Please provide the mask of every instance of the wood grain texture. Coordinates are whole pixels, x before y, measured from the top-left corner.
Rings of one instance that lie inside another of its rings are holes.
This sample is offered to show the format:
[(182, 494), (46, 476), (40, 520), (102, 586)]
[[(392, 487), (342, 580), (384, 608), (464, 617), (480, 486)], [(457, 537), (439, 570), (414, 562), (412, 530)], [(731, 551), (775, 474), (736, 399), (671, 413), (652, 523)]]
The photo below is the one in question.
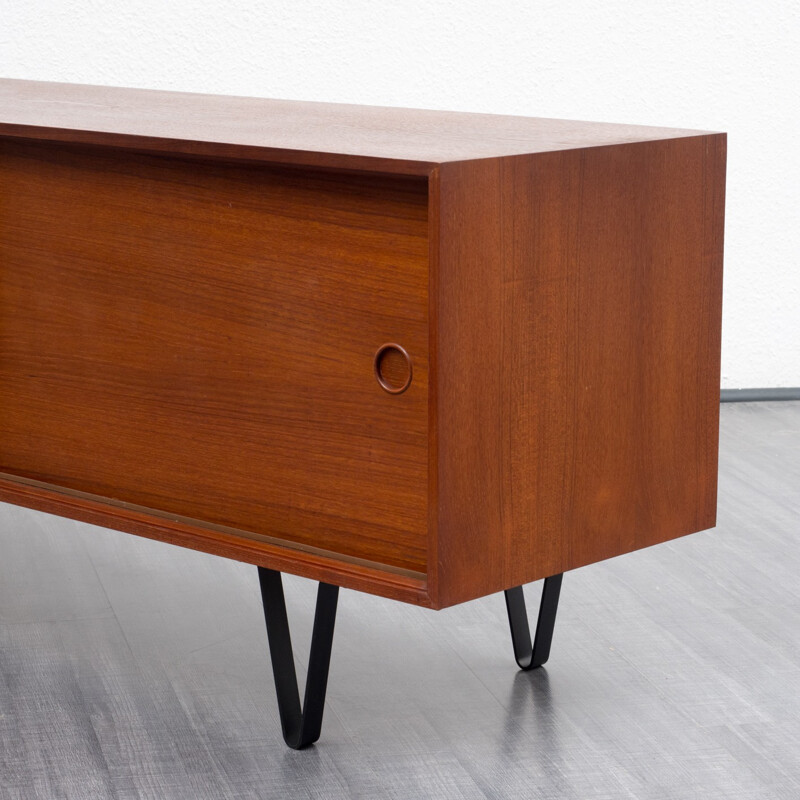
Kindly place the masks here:
[[(427, 228), (425, 183), (416, 179), (323, 174), (304, 171), (203, 164), (106, 150), (3, 142), (0, 151), (0, 182), (3, 186), (0, 232), (0, 471), (181, 517), (270, 536), (407, 571), (424, 573), (427, 549)], [(414, 359), (414, 381), (403, 395), (387, 395), (373, 376), (373, 353), (386, 341), (400, 341)]]
[[(443, 607), (709, 527), (715, 518), (725, 144), (724, 134), (564, 121), (236, 98), (0, 80), (0, 499), (431, 607)], [(374, 361), (385, 343), (397, 343), (401, 350)]]
[(446, 605), (560, 572), (715, 525), (725, 136), (717, 135), (446, 165), (441, 167), (438, 254), (436, 361), (438, 484), (438, 576), (434, 604)]
[(655, 127), (496, 115), (236, 97), (13, 80), (0, 80), (0, 135), (116, 146), (144, 150), (353, 169), (427, 175), (437, 163), (697, 135), (696, 131)]

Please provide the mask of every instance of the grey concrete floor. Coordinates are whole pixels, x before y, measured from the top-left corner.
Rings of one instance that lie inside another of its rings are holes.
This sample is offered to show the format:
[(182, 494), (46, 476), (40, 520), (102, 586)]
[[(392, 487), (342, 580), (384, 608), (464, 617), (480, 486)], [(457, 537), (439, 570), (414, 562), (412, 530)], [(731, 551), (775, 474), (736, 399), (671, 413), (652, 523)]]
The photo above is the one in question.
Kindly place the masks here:
[[(0, 504), (0, 798), (38, 798), (516, 798), (799, 799), (800, 783), (800, 402), (723, 405), (719, 526), (713, 530), (566, 574), (551, 660), (543, 670), (521, 674), (514, 665), (502, 594), (436, 613), (344, 590), (341, 594), (325, 720), (319, 745), (304, 752), (288, 751), (281, 740), (255, 568), (10, 506)], [(315, 593), (313, 583), (290, 577), (285, 582), (300, 671), (304, 671)], [(527, 590), (531, 607), (537, 602), (538, 585)]]

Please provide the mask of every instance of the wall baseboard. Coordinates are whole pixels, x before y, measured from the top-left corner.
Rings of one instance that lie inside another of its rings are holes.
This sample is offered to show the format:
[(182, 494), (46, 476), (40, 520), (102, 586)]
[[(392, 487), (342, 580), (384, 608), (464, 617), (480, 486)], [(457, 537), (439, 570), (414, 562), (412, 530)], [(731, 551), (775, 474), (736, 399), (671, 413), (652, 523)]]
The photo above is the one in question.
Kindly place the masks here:
[(800, 387), (790, 387), (786, 388), (760, 388), (738, 389), (721, 389), (721, 402), (748, 402), (769, 401), (800, 400)]

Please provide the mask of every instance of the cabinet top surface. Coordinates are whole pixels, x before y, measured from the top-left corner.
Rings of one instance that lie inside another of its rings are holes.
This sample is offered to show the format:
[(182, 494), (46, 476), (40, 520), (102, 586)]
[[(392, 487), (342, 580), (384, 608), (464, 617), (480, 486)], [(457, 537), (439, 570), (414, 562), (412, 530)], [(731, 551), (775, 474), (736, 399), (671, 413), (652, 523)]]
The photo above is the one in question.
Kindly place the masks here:
[(527, 117), (198, 94), (8, 79), (0, 79), (0, 135), (42, 140), (111, 145), (167, 153), (225, 157), (316, 166), (424, 174), (441, 163), (702, 135), (702, 131)]

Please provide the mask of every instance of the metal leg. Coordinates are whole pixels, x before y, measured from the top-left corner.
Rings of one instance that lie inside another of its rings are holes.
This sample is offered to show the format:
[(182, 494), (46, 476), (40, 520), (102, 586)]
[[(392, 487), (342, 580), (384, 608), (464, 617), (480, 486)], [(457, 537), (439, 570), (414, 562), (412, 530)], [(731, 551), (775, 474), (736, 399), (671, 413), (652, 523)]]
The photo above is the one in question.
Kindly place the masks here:
[(541, 599), (535, 637), (532, 645), (525, 600), (522, 586), (517, 586), (505, 591), (505, 596), (515, 657), (520, 668), (527, 671), (543, 665), (549, 657), (563, 575), (561, 573), (545, 579)]
[(290, 633), (280, 572), (259, 567), (258, 571), (279, 710), (284, 740), (292, 749), (301, 749), (315, 742), (320, 736), (336, 615), (339, 587), (324, 583), (319, 583), (304, 701), (301, 709)]

